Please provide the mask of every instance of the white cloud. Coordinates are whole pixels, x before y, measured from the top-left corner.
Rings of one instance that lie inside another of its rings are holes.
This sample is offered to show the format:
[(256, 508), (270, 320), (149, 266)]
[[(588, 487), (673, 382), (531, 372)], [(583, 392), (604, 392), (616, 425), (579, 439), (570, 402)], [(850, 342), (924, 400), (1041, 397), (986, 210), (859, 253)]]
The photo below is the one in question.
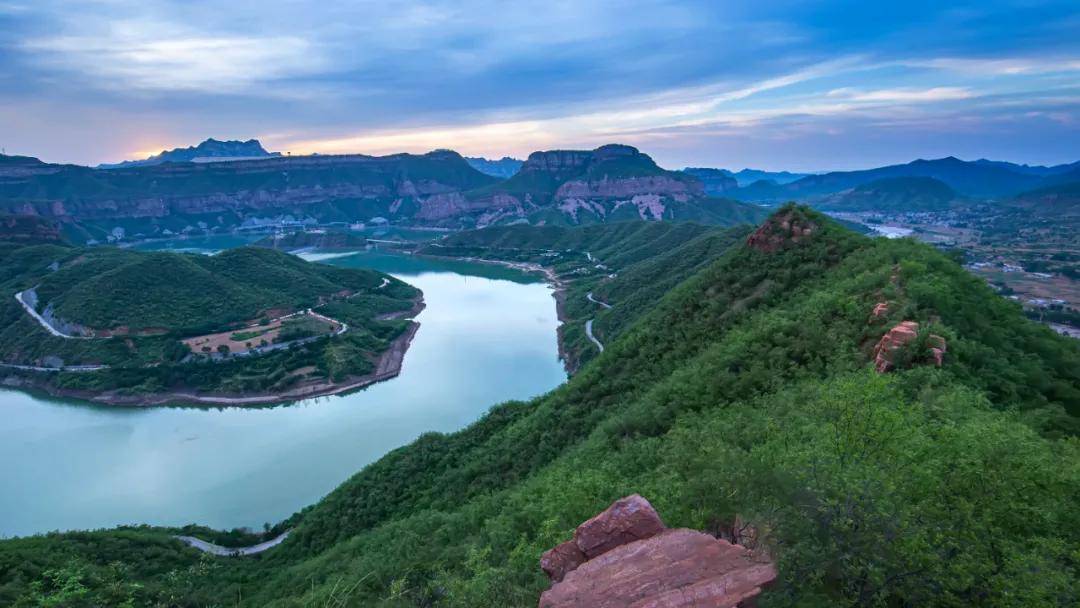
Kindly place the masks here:
[(974, 96), (970, 89), (963, 87), (932, 87), (923, 89), (904, 88), (863, 91), (851, 88), (834, 89), (828, 92), (827, 96), (833, 98), (839, 98), (854, 102), (900, 103), (945, 101), (967, 99)]
[(45, 37), (23, 41), (22, 48), (37, 54), (38, 60), (48, 65), (77, 71), (99, 80), (98, 84), (104, 88), (167, 91), (237, 92), (274, 79), (316, 72), (324, 66), (325, 60), (318, 51), (304, 39), (290, 36), (262, 37), (218, 35), (206, 36), (157, 22), (123, 21), (110, 24), (101, 34)]

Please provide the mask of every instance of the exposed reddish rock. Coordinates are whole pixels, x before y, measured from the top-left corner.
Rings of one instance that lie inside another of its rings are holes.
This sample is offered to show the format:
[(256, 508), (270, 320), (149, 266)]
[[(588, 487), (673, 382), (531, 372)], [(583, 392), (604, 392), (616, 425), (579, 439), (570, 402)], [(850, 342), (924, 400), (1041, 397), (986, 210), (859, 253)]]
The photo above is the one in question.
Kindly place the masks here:
[(541, 595), (539, 608), (731, 608), (758, 595), (762, 587), (776, 579), (775, 566), (763, 555), (756, 555), (743, 547), (688, 529), (672, 529), (647, 539), (624, 544), (584, 563)]
[(768, 219), (752, 234), (747, 238), (747, 245), (752, 248), (767, 253), (771, 253), (794, 244), (801, 243), (818, 230), (817, 224), (803, 217), (794, 210), (775, 214)]
[(945, 340), (943, 337), (932, 334), (929, 337), (930, 351), (936, 366), (941, 367), (944, 359), (944, 355), (947, 350), (947, 345)]
[[(879, 341), (874, 349), (873, 356), (876, 370), (880, 373), (885, 373), (895, 369), (895, 352), (916, 339), (919, 329), (919, 323), (912, 321), (903, 321), (888, 331)], [(930, 352), (935, 364), (940, 367), (943, 362), (943, 358), (947, 348), (945, 340), (940, 336), (931, 334), (928, 339), (930, 344)]]
[(551, 549), (543, 554), (540, 561), (541, 568), (553, 582), (561, 582), (566, 574), (575, 569), (588, 558), (578, 547), (574, 540), (569, 540)]
[(884, 317), (888, 314), (889, 310), (889, 306), (887, 302), (879, 302), (874, 307), (871, 315), (873, 319), (880, 319)]
[[(776, 570), (767, 553), (688, 529), (667, 530), (649, 502), (637, 494), (615, 501), (608, 509), (579, 526), (572, 540), (559, 545), (542, 556), (541, 567), (553, 581), (553, 586), (540, 597), (540, 608), (729, 608), (742, 605), (758, 595), (762, 587), (776, 579)], [(729, 531), (733, 537), (759, 543), (757, 530), (737, 516)]]
[(591, 559), (621, 545), (653, 536), (664, 530), (665, 526), (656, 511), (648, 501), (639, 495), (635, 494), (614, 502), (609, 508), (580, 525), (574, 533), (574, 541), (585, 556)]

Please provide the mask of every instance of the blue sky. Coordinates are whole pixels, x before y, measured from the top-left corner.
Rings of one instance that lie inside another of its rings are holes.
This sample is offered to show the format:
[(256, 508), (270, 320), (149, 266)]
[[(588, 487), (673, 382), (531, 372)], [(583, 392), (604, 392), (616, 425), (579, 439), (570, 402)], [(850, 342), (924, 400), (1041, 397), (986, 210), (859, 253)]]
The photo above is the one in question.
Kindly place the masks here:
[(845, 169), (951, 155), (1045, 164), (1080, 160), (1080, 5), (1076, 2), (679, 2), (655, 0), (353, 2), (245, 1), (220, 2), (0, 0), (0, 148), (49, 160), (90, 164), (139, 157), (207, 138), (260, 138), (269, 149), (299, 153), (385, 153), (449, 147), (471, 155), (522, 157), (534, 149), (593, 147), (610, 141), (634, 144), (670, 168), (689, 165), (804, 170)]

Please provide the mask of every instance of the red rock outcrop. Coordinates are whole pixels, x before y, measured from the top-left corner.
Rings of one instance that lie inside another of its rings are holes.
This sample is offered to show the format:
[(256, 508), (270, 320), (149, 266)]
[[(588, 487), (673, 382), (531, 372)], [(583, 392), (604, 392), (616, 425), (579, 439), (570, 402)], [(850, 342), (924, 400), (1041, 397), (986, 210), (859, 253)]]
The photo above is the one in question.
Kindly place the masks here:
[(888, 314), (889, 310), (889, 306), (887, 302), (880, 302), (875, 305), (872, 311), (871, 319), (880, 319), (884, 317)]
[[(889, 330), (879, 341), (875, 347), (873, 353), (875, 368), (879, 373), (886, 373), (896, 368), (895, 355), (898, 350), (914, 341), (917, 337), (919, 329), (919, 323), (912, 321), (904, 321)], [(931, 356), (935, 364), (940, 367), (943, 363), (944, 355), (947, 349), (946, 341), (940, 336), (931, 334), (929, 338)]]
[(604, 511), (578, 526), (574, 534), (574, 542), (588, 559), (592, 559), (618, 546), (634, 541), (651, 537), (667, 529), (658, 514), (649, 502), (639, 495), (635, 494), (617, 501)]
[(776, 579), (775, 566), (764, 552), (756, 552), (700, 532), (687, 529), (665, 529), (657, 513), (644, 498), (634, 495), (618, 501), (602, 513), (584, 523), (575, 531), (574, 538), (544, 553), (540, 565), (554, 583), (540, 598), (539, 608), (733, 608), (758, 595), (763, 587)]
[(588, 559), (578, 547), (574, 540), (569, 540), (549, 550), (542, 555), (540, 562), (541, 568), (553, 582), (561, 582), (566, 574), (575, 569)]
[(747, 245), (752, 248), (767, 253), (774, 252), (805, 240), (818, 230), (818, 225), (795, 211), (790, 211), (775, 214), (768, 219), (752, 234), (747, 238)]

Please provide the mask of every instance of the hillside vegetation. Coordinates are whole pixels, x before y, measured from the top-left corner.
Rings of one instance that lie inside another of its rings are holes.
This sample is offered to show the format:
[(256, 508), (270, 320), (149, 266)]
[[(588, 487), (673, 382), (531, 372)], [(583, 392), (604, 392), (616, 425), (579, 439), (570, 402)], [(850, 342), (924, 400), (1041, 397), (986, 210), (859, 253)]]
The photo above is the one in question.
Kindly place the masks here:
[[(437, 245), (424, 248), (420, 252), (435, 255), (535, 263), (551, 268), (562, 283), (560, 341), (568, 369), (575, 370), (600, 352), (586, 336), (583, 323), (592, 318), (594, 334), (603, 342), (615, 339), (671, 289), (695, 273), (749, 233), (749, 226), (722, 228), (689, 222), (618, 222), (609, 224), (578, 227), (541, 226), (520, 226), (494, 227), (450, 235)], [(611, 307), (588, 300), (588, 294)]]
[[(9, 364), (44, 366), (103, 365), (109, 368), (89, 373), (64, 372), (52, 374), (3, 370), (30, 379), (39, 387), (97, 392), (106, 390), (149, 395), (176, 388), (237, 392), (277, 390), (306, 379), (291, 372), (313, 365), (317, 370), (307, 375), (337, 380), (370, 372), (372, 358), (408, 327), (408, 321), (379, 320), (379, 315), (409, 310), (421, 295), (417, 289), (375, 270), (339, 268), (310, 262), (275, 250), (251, 247), (232, 249), (215, 256), (139, 251), (102, 247), (85, 249), (54, 245), (0, 244), (0, 361)], [(349, 332), (337, 337), (244, 359), (211, 362), (193, 359), (180, 339), (198, 334), (239, 329), (243, 326), (316, 306), (324, 314), (349, 324)], [(67, 324), (75, 324), (103, 337), (92, 339), (67, 339), (51, 335), (22, 308), (13, 294), (34, 288), (38, 297), (38, 309)]]
[(823, 210), (843, 212), (909, 212), (944, 211), (963, 202), (962, 198), (944, 182), (930, 177), (897, 177), (879, 179), (827, 197), (815, 202), (814, 206)]
[[(283, 545), (254, 559), (207, 558), (169, 538), (170, 531), (146, 528), (51, 535), (0, 542), (0, 603), (18, 606), (115, 604), (171, 606), (534, 606), (547, 580), (536, 565), (541, 552), (567, 538), (576, 525), (621, 496), (638, 491), (655, 505), (668, 524), (717, 532), (738, 517), (755, 525), (779, 564), (780, 580), (759, 599), (763, 606), (1071, 606), (1079, 600), (1076, 546), (1080, 545), (1080, 446), (1075, 438), (1080, 407), (1080, 347), (1023, 317), (1017, 305), (1000, 298), (945, 255), (911, 240), (874, 240), (851, 233), (809, 209), (787, 207), (755, 235), (753, 248), (740, 239), (641, 312), (641, 316), (563, 386), (530, 402), (501, 404), (461, 433), (427, 435), (368, 466), (321, 501), (277, 527), (294, 529)], [(927, 364), (924, 341), (909, 348), (894, 373), (878, 374), (870, 366), (870, 350), (879, 337), (900, 320), (913, 320), (949, 342), (942, 368)], [(879, 301), (891, 302), (886, 315), (875, 319), (870, 312)]]

